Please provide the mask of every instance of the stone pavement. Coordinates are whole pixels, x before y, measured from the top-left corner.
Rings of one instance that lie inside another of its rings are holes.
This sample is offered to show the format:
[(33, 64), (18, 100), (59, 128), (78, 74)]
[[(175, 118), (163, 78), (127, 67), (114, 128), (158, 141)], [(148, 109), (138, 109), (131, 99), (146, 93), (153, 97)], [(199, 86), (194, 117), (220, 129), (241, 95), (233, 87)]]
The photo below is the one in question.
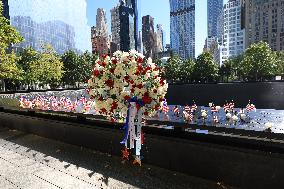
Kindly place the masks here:
[(67, 189), (71, 188), (78, 189), (101, 188), (181, 188), (181, 189), (190, 188), (194, 189), (229, 188), (221, 184), (173, 172), (163, 169), (147, 165), (142, 165), (142, 167), (133, 166), (131, 163), (122, 163), (120, 158), (71, 145), (25, 133), (6, 129), (0, 127), (0, 189), (28, 188), (39, 189), (50, 189), (54, 188)]

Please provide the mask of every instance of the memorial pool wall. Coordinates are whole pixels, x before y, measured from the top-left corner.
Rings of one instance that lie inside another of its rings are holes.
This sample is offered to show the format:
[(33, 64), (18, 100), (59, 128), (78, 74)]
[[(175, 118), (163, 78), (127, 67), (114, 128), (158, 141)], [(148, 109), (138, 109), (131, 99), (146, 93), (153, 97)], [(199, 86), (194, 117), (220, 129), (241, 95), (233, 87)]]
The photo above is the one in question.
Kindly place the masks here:
[[(143, 162), (149, 164), (203, 178), (242, 188), (284, 188), (284, 149), (282, 140), (262, 140), (260, 139), (256, 140), (245, 136), (219, 135), (216, 133), (200, 134), (193, 132), (185, 132), (180, 129), (175, 129), (171, 130), (152, 127), (145, 127), (145, 143), (143, 147), (142, 153), (144, 157)], [(120, 156), (122, 147), (119, 143), (123, 137), (122, 124), (117, 124), (102, 120), (95, 120), (91, 122), (86, 121), (82, 115), (76, 118), (64, 116), (60, 122), (59, 118), (52, 119), (53, 115), (49, 115), (49, 119), (38, 116), (36, 112), (30, 111), (23, 112), (15, 110), (6, 110), (2, 108), (0, 111), (0, 126), (18, 130), (76, 145), (85, 147), (113, 155)], [(6, 139), (12, 141), (14, 139)]]

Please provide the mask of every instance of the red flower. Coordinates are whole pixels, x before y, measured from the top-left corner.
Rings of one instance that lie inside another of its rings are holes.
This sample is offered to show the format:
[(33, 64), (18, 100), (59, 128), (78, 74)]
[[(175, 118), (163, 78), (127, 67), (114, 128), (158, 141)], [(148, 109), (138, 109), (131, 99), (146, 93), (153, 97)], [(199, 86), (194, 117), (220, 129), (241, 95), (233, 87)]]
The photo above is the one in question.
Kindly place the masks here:
[(131, 93), (134, 93), (135, 91), (133, 87), (131, 90)]
[(104, 60), (108, 55), (109, 54), (107, 54), (106, 54), (102, 56)]
[(161, 78), (160, 83), (163, 87), (164, 83), (164, 80), (162, 79)]
[(117, 102), (113, 102), (112, 105), (111, 109), (117, 109), (118, 105)]
[(144, 112), (144, 115), (147, 116), (148, 116), (148, 112)]
[(133, 86), (134, 82), (132, 79), (130, 82), (129, 80), (130, 84), (132, 84)]
[(160, 107), (159, 105), (156, 105), (155, 108), (156, 112)]
[(157, 93), (157, 90), (155, 89), (152, 91), (155, 93)]
[(116, 59), (112, 59), (112, 63), (115, 64), (117, 64), (117, 60)]
[(163, 98), (159, 98), (159, 102), (161, 102), (165, 100)]
[(113, 87), (114, 83), (114, 81), (110, 79), (109, 79), (104, 83), (109, 87)]
[(150, 104), (152, 102), (152, 98), (147, 95), (145, 95), (142, 97), (142, 101), (145, 103), (143, 104)]
[(94, 76), (98, 77), (100, 75), (100, 71), (98, 70), (94, 70), (93, 73)]
[(106, 62), (102, 62), (102, 66), (105, 67), (106, 66)]
[(103, 99), (101, 95), (98, 100), (101, 101), (103, 101)]
[(142, 86), (144, 85), (140, 84), (136, 86), (137, 88), (142, 89), (144, 87)]
[(130, 100), (130, 96), (128, 95), (127, 95), (123, 98), (127, 101)]
[(128, 75), (124, 77), (127, 82), (130, 78)]
[(112, 68), (110, 70), (111, 73), (114, 73), (114, 70), (116, 69)]
[(106, 113), (108, 111), (104, 108), (102, 108), (101, 111), (102, 113)]
[(138, 57), (137, 61), (138, 63), (142, 63), (143, 61), (144, 60), (140, 57)]

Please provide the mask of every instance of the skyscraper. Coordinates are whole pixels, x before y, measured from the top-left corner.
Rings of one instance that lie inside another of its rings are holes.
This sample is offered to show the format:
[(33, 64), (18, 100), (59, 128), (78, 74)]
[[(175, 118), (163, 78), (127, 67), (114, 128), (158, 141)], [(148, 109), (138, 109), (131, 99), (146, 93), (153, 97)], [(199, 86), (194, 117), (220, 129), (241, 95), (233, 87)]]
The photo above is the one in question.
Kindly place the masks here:
[(260, 41), (264, 41), (268, 43), (273, 50), (276, 51), (284, 50), (284, 0), (271, 0), (267, 1), (261, 0), (250, 0), (245, 2), (245, 29), (246, 33), (245, 36), (246, 40), (245, 44), (246, 48), (252, 44)]
[(108, 37), (108, 29), (106, 15), (106, 11), (104, 9), (100, 8), (97, 9), (96, 22), (96, 28), (97, 32), (99, 32), (102, 37)]
[(143, 44), (144, 54), (147, 58), (149, 57), (153, 58), (155, 51), (155, 42), (156, 40), (155, 35), (154, 22), (154, 18), (149, 15), (142, 17), (142, 40)]
[(195, 57), (195, 0), (186, 0), (188, 1), (180, 0), (170, 0), (170, 31), (171, 49), (172, 49), (174, 53), (178, 54), (181, 58), (186, 59)]
[(243, 53), (245, 49), (245, 31), (241, 26), (241, 0), (229, 0), (224, 6), (224, 31), (223, 40), (221, 48), (221, 64), (222, 64), (230, 57), (239, 55)]
[(97, 9), (96, 22), (96, 26), (91, 28), (91, 33), (92, 49), (92, 53), (95, 54), (106, 54), (109, 52), (110, 48), (110, 38), (108, 34), (108, 30), (106, 16), (106, 11), (103, 9), (99, 8)]
[(5, 18), (10, 19), (9, 13), (9, 9), (8, 0), (2, 0), (3, 6), (3, 13), (2, 13)]
[(157, 32), (156, 30), (157, 36), (157, 51), (160, 52), (164, 51), (164, 46), (165, 46), (164, 42), (165, 40), (164, 31), (161, 24), (157, 24)]
[(134, 20), (136, 19), (135, 14), (135, 8), (133, 8), (133, 2), (135, 1), (129, 0), (120, 0), (120, 4), (112, 9), (111, 10), (111, 24), (112, 38), (112, 42), (116, 44), (118, 49), (119, 50), (123, 51), (127, 51), (131, 49), (137, 49), (137, 39), (138, 41), (137, 32), (134, 30), (138, 27), (135, 26), (136, 21)]
[(208, 33), (208, 38), (215, 37), (217, 37), (218, 32), (222, 29), (218, 24), (218, 19), (222, 13), (223, 1), (224, 0), (207, 0), (207, 19), (208, 29), (207, 27)]
[[(22, 0), (9, 0), (9, 5), (11, 25), (17, 28), (17, 29), (25, 39), (25, 41), (15, 46), (16, 50), (22, 48), (31, 47), (37, 50), (41, 48), (42, 43), (48, 43), (52, 45), (57, 52), (61, 54), (70, 49), (82, 51), (91, 50), (90, 29), (87, 24), (86, 7), (87, 5), (85, 0), (50, 0), (46, 1), (40, 0), (24, 0), (24, 4)], [(55, 5), (57, 6), (50, 6)]]

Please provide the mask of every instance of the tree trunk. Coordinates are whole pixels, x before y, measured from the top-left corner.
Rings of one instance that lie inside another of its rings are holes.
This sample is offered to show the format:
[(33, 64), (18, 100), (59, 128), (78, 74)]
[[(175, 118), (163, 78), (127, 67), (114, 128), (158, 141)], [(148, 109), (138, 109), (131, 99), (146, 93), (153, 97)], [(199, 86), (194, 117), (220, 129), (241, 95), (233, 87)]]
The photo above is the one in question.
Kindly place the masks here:
[(3, 79), (1, 79), (2, 88), (2, 92), (3, 90), (5, 93), (6, 89), (5, 80)]

